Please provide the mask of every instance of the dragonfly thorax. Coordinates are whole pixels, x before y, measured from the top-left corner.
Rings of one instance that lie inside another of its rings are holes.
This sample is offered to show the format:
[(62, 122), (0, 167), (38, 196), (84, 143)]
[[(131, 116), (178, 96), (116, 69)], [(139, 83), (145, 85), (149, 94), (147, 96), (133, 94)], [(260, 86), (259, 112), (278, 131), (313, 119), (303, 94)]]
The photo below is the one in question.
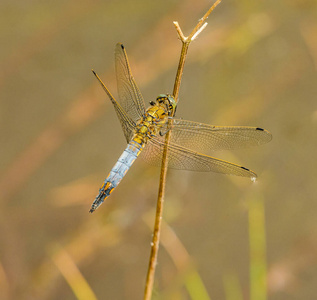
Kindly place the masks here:
[(161, 94), (157, 97), (156, 102), (156, 103), (153, 101), (150, 102), (151, 105), (165, 106), (168, 114), (170, 116), (172, 116), (174, 111), (175, 111), (176, 107), (176, 102), (173, 96), (172, 96), (168, 94)]
[(166, 126), (169, 117), (168, 110), (164, 102), (157, 101), (154, 106), (151, 106), (147, 109), (145, 114), (142, 119), (139, 120), (136, 127), (136, 133), (133, 139), (142, 144), (147, 143), (148, 140), (159, 134), (163, 126)]

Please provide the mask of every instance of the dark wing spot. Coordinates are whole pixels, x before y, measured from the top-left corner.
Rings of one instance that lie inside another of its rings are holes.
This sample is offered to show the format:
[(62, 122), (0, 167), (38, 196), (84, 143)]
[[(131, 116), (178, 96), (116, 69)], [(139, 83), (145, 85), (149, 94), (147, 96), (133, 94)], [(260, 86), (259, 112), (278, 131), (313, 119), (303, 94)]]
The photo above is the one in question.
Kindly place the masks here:
[(256, 130), (263, 131), (265, 130), (261, 128), (256, 128)]
[(122, 44), (120, 44), (121, 48), (124, 49), (124, 45)]
[(245, 170), (250, 171), (249, 169), (242, 166), (240, 167)]

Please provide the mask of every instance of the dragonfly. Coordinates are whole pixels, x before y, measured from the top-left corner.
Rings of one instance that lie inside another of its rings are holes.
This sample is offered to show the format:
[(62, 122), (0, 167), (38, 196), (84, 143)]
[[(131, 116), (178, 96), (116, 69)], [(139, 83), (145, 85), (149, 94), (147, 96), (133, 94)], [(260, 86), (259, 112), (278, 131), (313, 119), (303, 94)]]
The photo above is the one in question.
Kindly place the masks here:
[(273, 136), (266, 130), (258, 127), (236, 126), (216, 126), (175, 118), (174, 114), (177, 104), (173, 96), (168, 94), (160, 94), (155, 101), (150, 101), (150, 106), (146, 109), (142, 95), (132, 75), (125, 47), (119, 42), (115, 48), (115, 62), (117, 85), (119, 98), (116, 100), (94, 70), (92, 71), (111, 101), (121, 125), (125, 137), (128, 144), (100, 188), (99, 192), (91, 206), (90, 213), (94, 212), (115, 189), (141, 152), (144, 159), (153, 165), (160, 165), (165, 144), (165, 134), (171, 130), (170, 142), (168, 144), (168, 168), (196, 171), (209, 171), (251, 178), (253, 181), (257, 177), (256, 173), (245, 167), (206, 155), (202, 154), (203, 152), (219, 150), (231, 150), (243, 147), (259, 145), (269, 142)]

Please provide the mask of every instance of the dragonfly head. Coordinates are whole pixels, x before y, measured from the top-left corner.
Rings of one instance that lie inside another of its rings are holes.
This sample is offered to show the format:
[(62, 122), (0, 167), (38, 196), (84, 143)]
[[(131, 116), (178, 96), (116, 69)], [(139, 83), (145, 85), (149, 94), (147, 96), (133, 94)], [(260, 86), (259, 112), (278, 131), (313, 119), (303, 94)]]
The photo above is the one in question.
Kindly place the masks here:
[(172, 115), (174, 112), (176, 108), (176, 102), (173, 96), (168, 94), (160, 94), (157, 98), (156, 100), (157, 104), (162, 105), (162, 104), (166, 106), (168, 113), (168, 115)]

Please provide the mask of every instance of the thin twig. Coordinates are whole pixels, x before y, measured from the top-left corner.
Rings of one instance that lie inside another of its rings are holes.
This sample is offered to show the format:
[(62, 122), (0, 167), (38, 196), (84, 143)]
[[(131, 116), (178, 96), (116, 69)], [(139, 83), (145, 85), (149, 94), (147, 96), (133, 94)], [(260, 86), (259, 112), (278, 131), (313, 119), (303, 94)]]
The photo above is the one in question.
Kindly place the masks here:
[[(166, 180), (167, 169), (168, 163), (168, 146), (170, 139), (171, 135), (171, 131), (168, 131), (166, 135), (165, 144), (164, 148), (163, 153), (160, 177), (160, 182), (158, 195), (157, 206), (153, 235), (151, 246), (151, 251), (148, 270), (145, 287), (144, 300), (150, 300), (151, 298), (153, 288), (155, 272), (157, 261), (162, 220), (162, 215), (163, 209)], [(182, 46), (179, 63), (174, 84), (173, 95), (176, 101), (178, 102), (178, 98), (182, 75), (183, 73), (185, 61), (188, 50), (189, 45), (191, 41), (197, 37), (207, 25), (205, 22), (209, 15), (222, 0), (217, 0), (200, 20), (189, 36), (185, 37), (178, 23), (177, 22), (173, 22), (176, 29), (179, 37), (182, 42)], [(173, 121), (172, 119), (169, 120), (170, 126)], [(174, 110), (173, 116), (175, 112)]]
[(192, 38), (199, 29), (203, 25), (210, 14), (218, 5), (223, 0), (217, 0), (210, 8), (206, 13), (199, 21), (196, 26), (188, 37), (189, 40), (192, 40)]
[(192, 41), (205, 29), (208, 24), (206, 21), (198, 30), (192, 37), (191, 40)]
[(184, 42), (185, 40), (186, 42), (186, 38), (183, 33), (177, 21), (174, 21), (173, 23), (176, 29), (180, 40)]

